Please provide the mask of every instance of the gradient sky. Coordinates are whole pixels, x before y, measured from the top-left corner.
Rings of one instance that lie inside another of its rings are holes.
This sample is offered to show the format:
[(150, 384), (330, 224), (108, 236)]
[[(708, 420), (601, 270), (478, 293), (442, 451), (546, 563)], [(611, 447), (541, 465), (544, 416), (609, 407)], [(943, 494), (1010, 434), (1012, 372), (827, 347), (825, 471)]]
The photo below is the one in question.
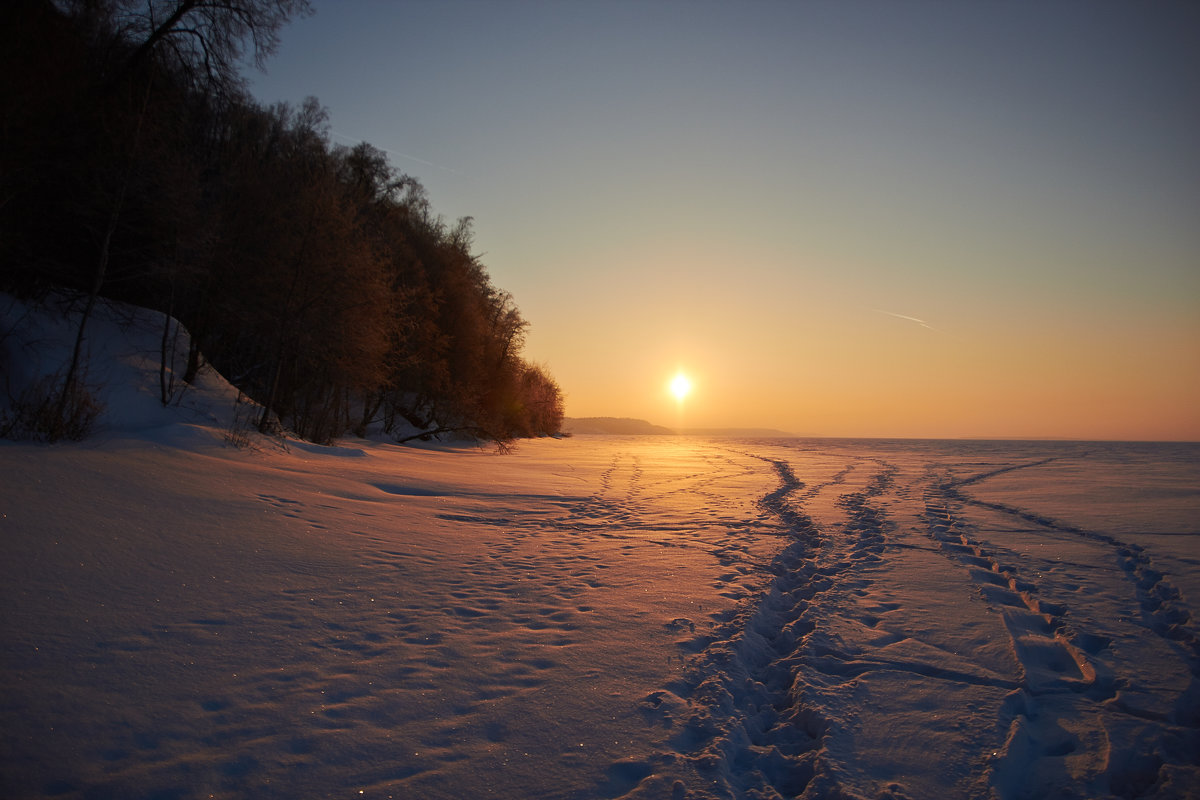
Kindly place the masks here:
[[(635, 416), (665, 425), (774, 427), (802, 434), (911, 437), (1005, 436), (1200, 440), (1200, 12), (1200, 3), (1075, 2), (368, 2), (316, 0), (316, 15), (289, 25), (266, 74), (250, 73), (252, 93), (264, 103), (315, 96), (329, 109), (335, 142), (367, 141), (389, 152), (396, 168), (419, 178), (445, 218), (475, 217), (476, 247), (497, 285), (511, 292), (531, 326), (525, 356), (548, 366), (566, 394), (568, 416)], [(696, 385), (680, 408), (666, 386), (680, 367)]]

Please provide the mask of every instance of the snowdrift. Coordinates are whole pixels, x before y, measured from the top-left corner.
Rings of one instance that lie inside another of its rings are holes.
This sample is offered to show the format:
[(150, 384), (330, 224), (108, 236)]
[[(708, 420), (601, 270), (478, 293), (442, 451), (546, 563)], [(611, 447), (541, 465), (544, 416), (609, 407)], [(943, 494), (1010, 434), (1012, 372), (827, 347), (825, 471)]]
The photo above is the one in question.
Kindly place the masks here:
[[(177, 321), (161, 313), (100, 298), (85, 328), (80, 372), (82, 387), (94, 401), (98, 412), (92, 431), (97, 436), (157, 432), (167, 435), (223, 435), (235, 428), (237, 414), (252, 416), (253, 406), (217, 372), (205, 363), (191, 385), (183, 382), (189, 346), (189, 334)], [(11, 417), (21, 399), (61, 382), (70, 363), (84, 299), (60, 294), (35, 305), (0, 293), (0, 413)]]

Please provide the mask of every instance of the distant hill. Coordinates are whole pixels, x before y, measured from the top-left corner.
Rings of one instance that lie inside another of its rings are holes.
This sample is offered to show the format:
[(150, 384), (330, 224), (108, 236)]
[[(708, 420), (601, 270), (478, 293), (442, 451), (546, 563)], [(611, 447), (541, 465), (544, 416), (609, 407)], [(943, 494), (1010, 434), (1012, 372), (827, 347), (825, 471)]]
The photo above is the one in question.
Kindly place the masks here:
[(796, 434), (775, 429), (763, 428), (687, 428), (679, 431), (681, 435), (722, 437), (767, 438), (794, 438)]
[(566, 432), (574, 434), (611, 435), (677, 435), (754, 438), (791, 438), (796, 434), (775, 429), (763, 428), (691, 428), (676, 430), (653, 424), (645, 420), (630, 418), (600, 417), (572, 418), (564, 418), (562, 429)]
[(574, 434), (629, 435), (675, 435), (675, 431), (665, 427), (656, 425), (642, 419), (605, 417), (569, 418), (563, 420), (563, 431)]

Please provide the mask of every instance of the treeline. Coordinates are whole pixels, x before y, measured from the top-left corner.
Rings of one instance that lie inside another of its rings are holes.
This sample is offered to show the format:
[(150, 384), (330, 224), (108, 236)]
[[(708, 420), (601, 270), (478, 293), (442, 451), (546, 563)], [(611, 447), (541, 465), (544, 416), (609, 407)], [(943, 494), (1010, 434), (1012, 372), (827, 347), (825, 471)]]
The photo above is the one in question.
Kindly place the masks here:
[[(79, 292), (85, 319), (97, 296), (149, 306), (179, 319), (193, 334), (183, 381), (192, 381), (204, 357), (265, 409), (255, 422), (264, 432), (280, 424), (315, 442), (378, 425), (394, 435), (460, 433), (498, 440), (559, 432), (563, 414), (562, 395), (549, 373), (521, 358), (526, 323), (510, 295), (495, 286), (473, 251), (470, 218), (449, 225), (433, 211), (422, 185), (392, 168), (383, 152), (365, 143), (349, 148), (331, 144), (326, 113), (313, 98), (299, 107), (259, 105), (249, 98), (235, 69), (245, 58), (264, 60), (289, 17), (308, 11), (304, 0), (131, 0), (127, 2), (19, 0), (0, 12), (3, 122), (0, 131), (0, 288), (28, 298), (63, 287)], [(77, 356), (64, 371), (63, 396), (77, 390)]]

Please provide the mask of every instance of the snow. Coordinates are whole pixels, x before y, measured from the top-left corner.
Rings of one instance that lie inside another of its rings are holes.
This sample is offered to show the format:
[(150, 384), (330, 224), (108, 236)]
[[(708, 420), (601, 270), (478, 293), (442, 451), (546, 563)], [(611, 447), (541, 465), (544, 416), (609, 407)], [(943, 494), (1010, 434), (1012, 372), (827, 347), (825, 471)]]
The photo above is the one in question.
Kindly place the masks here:
[[(245, 450), (224, 444), (233, 398), (215, 372), (170, 410), (156, 406), (157, 362), (111, 357), (101, 433), (79, 444), (0, 443), (0, 667), (0, 795), (5, 797), (748, 798), (795, 797), (1196, 797), (1200, 783), (1200, 629), (1194, 609), (1200, 582), (1200, 446), (1165, 444), (922, 442), (586, 436), (523, 442), (508, 455), (485, 448), (415, 448), (359, 439), (328, 447), (260, 439)], [(98, 322), (91, 354), (145, 351), (160, 331), (150, 320), (140, 341), (134, 327)]]

